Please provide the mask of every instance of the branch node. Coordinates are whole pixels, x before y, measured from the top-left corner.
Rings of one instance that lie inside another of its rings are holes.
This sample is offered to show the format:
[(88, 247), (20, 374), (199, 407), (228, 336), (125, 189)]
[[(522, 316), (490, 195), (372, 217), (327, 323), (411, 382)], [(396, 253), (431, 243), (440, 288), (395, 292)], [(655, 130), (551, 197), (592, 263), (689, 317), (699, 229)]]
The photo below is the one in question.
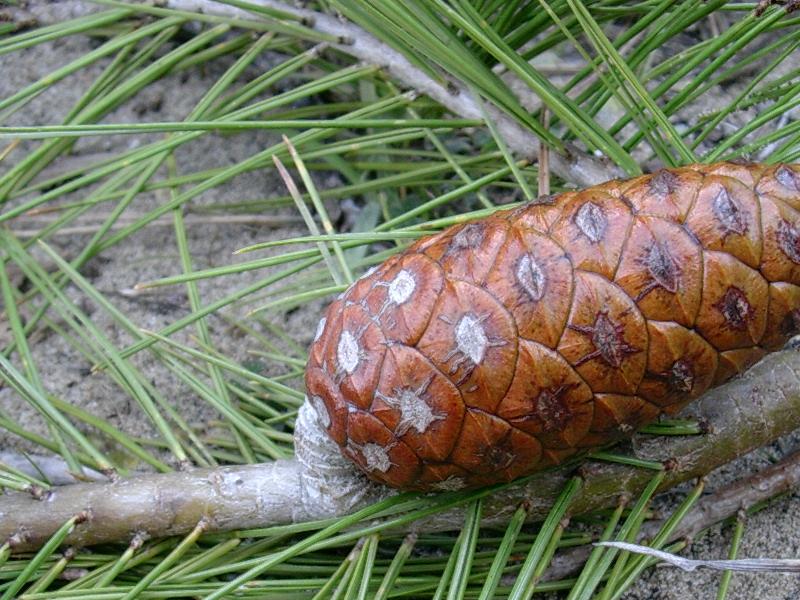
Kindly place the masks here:
[(575, 471), (575, 475), (581, 478), (584, 482), (592, 479), (598, 472), (601, 467), (598, 463), (587, 462), (578, 466)]
[(736, 520), (744, 524), (747, 520), (747, 513), (745, 509), (741, 508), (737, 511), (736, 516)]
[(40, 486), (35, 484), (31, 484), (27, 489), (28, 493), (35, 499), (40, 501), (49, 499), (51, 495), (51, 491)]
[(544, 204), (542, 205), (553, 205), (558, 194), (545, 194), (543, 195), (539, 195), (532, 203), (538, 205)]
[(109, 467), (110, 468), (105, 468), (100, 471), (105, 476), (113, 483), (119, 482), (120, 478), (119, 474), (115, 468)]
[(671, 457), (661, 462), (664, 468), (667, 472), (680, 471), (680, 462), (676, 457)]
[(6, 542), (13, 551), (16, 547), (27, 544), (31, 539), (30, 532), (24, 529), (20, 529), (8, 538)]
[(129, 548), (135, 551), (139, 550), (149, 538), (149, 534), (143, 531), (137, 531), (129, 543)]
[(211, 518), (204, 514), (198, 522), (195, 528), (198, 532), (202, 533), (208, 530), (211, 524)]
[(91, 509), (84, 509), (75, 515), (75, 526), (92, 520), (93, 516)]
[(58, 579), (62, 581), (71, 582), (85, 577), (89, 574), (89, 570), (85, 568), (66, 568), (59, 574)]
[(313, 47), (309, 50), (309, 54), (313, 57), (317, 57), (330, 46), (327, 42), (321, 42)]

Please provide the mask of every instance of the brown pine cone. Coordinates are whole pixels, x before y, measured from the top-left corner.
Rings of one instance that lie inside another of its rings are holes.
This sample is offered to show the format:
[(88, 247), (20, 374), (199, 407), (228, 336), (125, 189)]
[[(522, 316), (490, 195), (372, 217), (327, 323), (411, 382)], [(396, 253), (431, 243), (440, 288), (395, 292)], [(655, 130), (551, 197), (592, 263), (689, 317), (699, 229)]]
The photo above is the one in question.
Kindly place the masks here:
[(707, 390), (749, 367), (769, 351), (779, 348), (800, 327), (800, 165), (719, 164), (669, 170), (554, 196), (550, 204), (529, 204), (446, 230), (419, 241), (356, 282), (327, 309), (311, 349), (306, 375), (307, 393), (330, 437), (371, 479), (402, 489), (449, 490), (509, 481), (627, 435), (664, 413), (672, 414)]

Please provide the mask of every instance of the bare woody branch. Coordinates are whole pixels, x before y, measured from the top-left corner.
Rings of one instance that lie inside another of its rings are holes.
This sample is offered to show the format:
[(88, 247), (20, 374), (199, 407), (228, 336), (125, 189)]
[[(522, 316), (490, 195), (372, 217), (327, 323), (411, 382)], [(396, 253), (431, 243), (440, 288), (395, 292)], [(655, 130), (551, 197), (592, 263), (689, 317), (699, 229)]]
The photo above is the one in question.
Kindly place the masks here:
[[(298, 8), (273, 0), (251, 0), (252, 4), (301, 16), (307, 26), (319, 32), (337, 37), (341, 42), (330, 46), (366, 63), (379, 66), (398, 82), (430, 97), (455, 114), (464, 118), (482, 119), (480, 107), (471, 91), (457, 81), (446, 87), (414, 65), (402, 54), (353, 23), (311, 10)], [(598, 160), (584, 153), (574, 150), (569, 157), (551, 152), (550, 166), (554, 174), (581, 187), (590, 186), (625, 174), (612, 164)], [(539, 154), (540, 140), (529, 130), (490, 105), (487, 110), (509, 148), (523, 158), (534, 160)], [(239, 18), (256, 18), (252, 13), (230, 5), (217, 3), (212, 0), (163, 0), (163, 5), (169, 8)]]
[[(156, 536), (185, 534), (204, 518), (209, 522), (209, 532), (281, 524), (346, 514), (375, 498), (375, 488), (345, 464), (337, 452), (309, 444), (310, 433), (298, 439), (300, 461), (280, 461), (270, 464), (144, 476), (107, 484), (78, 484), (56, 489), (42, 501), (17, 492), (0, 498), (0, 542), (10, 539), (16, 552), (38, 547), (72, 516), (86, 510), (90, 517), (77, 528), (68, 542), (73, 545), (129, 540), (136, 532)], [(675, 437), (635, 436), (633, 453), (640, 458), (664, 461), (670, 465), (663, 488), (703, 475), (711, 470), (800, 427), (800, 387), (796, 373), (800, 370), (800, 353), (792, 349), (772, 354), (741, 377), (705, 395), (686, 412), (709, 423), (710, 433), (699, 436)], [(638, 495), (650, 480), (653, 471), (617, 464), (591, 463), (584, 469), (585, 483), (572, 508), (574, 514), (615, 505), (622, 494)], [(504, 523), (523, 499), (531, 505), (530, 520), (543, 519), (571, 473), (562, 469), (535, 476), (486, 500), (485, 514), (495, 523)], [(693, 512), (676, 535), (689, 535), (697, 524), (739, 508), (738, 490), (734, 489), (721, 496), (716, 515), (702, 502), (695, 518)], [(419, 525), (425, 529), (457, 529), (463, 525), (463, 513), (451, 512)], [(795, 471), (777, 468), (763, 474), (771, 487), (791, 485)], [(304, 443), (317, 448), (316, 455), (303, 450)], [(336, 496), (357, 501), (333, 501)], [(310, 484), (309, 480), (324, 481), (324, 485)], [(330, 471), (321, 478), (314, 471)]]
[[(299, 481), (298, 464), (293, 461), (278, 461), (270, 464), (139, 476), (113, 483), (67, 485), (55, 488), (37, 502), (28, 494), (16, 493), (0, 497), (0, 539), (9, 542), (12, 549), (20, 551), (40, 547), (68, 519), (85, 509), (88, 519), (75, 529), (67, 542), (74, 546), (83, 546), (105, 541), (130, 541), (134, 536), (155, 537), (184, 534), (191, 530), (203, 519), (207, 519), (209, 531), (222, 531), (273, 523), (292, 523), (297, 517), (293, 513), (299, 497)], [(74, 511), (77, 505), (85, 508)]]

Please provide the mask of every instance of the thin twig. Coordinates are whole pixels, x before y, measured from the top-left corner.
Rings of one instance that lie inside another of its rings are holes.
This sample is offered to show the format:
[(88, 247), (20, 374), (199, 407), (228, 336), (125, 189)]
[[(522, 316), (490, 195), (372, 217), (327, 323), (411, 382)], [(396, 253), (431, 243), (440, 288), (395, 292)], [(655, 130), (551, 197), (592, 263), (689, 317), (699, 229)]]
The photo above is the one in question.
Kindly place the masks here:
[(688, 559), (675, 554), (640, 545), (624, 542), (610, 541), (608, 542), (596, 542), (595, 546), (609, 547), (653, 557), (688, 572), (701, 568), (726, 571), (800, 573), (800, 559), (781, 559), (759, 558), (730, 559), (710, 560)]
[[(539, 161), (538, 186), (538, 197), (548, 196), (550, 193), (550, 149), (544, 142), (540, 142)], [(541, 113), (541, 119), (543, 128), (548, 130), (550, 122), (550, 117), (548, 109), (544, 108)]]
[[(473, 94), (462, 84), (451, 81), (449, 86), (442, 84), (414, 65), (402, 54), (351, 22), (308, 9), (300, 9), (275, 0), (252, 0), (252, 4), (297, 15), (303, 18), (306, 26), (325, 34), (336, 36), (341, 42), (331, 46), (366, 63), (380, 66), (397, 81), (435, 100), (455, 114), (464, 118), (481, 119), (481, 111)], [(552, 172), (567, 181), (580, 186), (589, 186), (623, 175), (622, 171), (611, 164), (602, 162), (589, 155), (570, 148), (571, 155), (567, 157), (555, 153), (551, 156)], [(523, 158), (533, 159), (538, 156), (539, 140), (533, 133), (494, 107), (487, 107), (494, 122), (509, 147)], [(238, 18), (254, 18), (253, 13), (225, 4), (221, 4), (208, 0), (163, 0), (166, 7), (178, 10), (205, 13)]]
[[(800, 450), (785, 457), (773, 465), (749, 476), (735, 481), (704, 497), (688, 512), (667, 541), (667, 543), (682, 539), (693, 539), (712, 526), (736, 515), (743, 509), (747, 509), (776, 497), (800, 485)], [(578, 571), (583, 566), (591, 551), (591, 547), (585, 546), (571, 549), (557, 556), (543, 578), (548, 581), (566, 578)], [(654, 536), (665, 523), (659, 520), (646, 523), (640, 532), (639, 540), (645, 540)]]
[[(686, 515), (679, 525), (673, 532), (671, 540), (684, 538), (691, 539), (712, 525), (736, 515), (739, 510), (746, 509), (787, 492), (800, 485), (800, 451), (796, 451), (774, 464), (748, 477), (736, 481), (701, 499)], [(653, 537), (660, 527), (662, 523), (651, 523), (642, 528), (642, 538)]]

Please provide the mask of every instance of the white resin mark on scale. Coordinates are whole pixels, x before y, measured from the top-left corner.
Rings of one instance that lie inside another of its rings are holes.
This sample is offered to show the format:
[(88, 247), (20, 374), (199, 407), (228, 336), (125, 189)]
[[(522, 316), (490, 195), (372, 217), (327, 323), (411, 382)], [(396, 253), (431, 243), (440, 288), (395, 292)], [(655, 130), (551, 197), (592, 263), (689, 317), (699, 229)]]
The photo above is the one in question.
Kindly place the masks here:
[(395, 389), (392, 397), (377, 392), (377, 396), (386, 403), (400, 411), (400, 419), (394, 430), (396, 435), (401, 436), (413, 428), (420, 434), (424, 433), (434, 421), (443, 419), (445, 415), (435, 414), (422, 396), (430, 383), (430, 379), (417, 390), (406, 387)]
[(324, 316), (319, 322), (315, 332), (314, 338), (314, 342), (318, 341), (322, 335), (324, 331), (327, 320)]
[(470, 314), (466, 314), (460, 319), (455, 329), (455, 337), (457, 349), (475, 365), (480, 364), (484, 358), (489, 341), (483, 328), (478, 318)]
[(368, 443), (357, 447), (364, 459), (368, 470), (384, 472), (388, 471), (392, 464), (387, 451), (384, 447), (374, 443)]
[(357, 340), (349, 331), (345, 330), (341, 334), (337, 348), (337, 358), (340, 368), (350, 375), (356, 370), (359, 362), (359, 348)]
[(391, 302), (398, 305), (405, 303), (412, 295), (416, 287), (416, 283), (412, 274), (408, 270), (402, 269), (391, 282), (388, 287), (388, 295)]

